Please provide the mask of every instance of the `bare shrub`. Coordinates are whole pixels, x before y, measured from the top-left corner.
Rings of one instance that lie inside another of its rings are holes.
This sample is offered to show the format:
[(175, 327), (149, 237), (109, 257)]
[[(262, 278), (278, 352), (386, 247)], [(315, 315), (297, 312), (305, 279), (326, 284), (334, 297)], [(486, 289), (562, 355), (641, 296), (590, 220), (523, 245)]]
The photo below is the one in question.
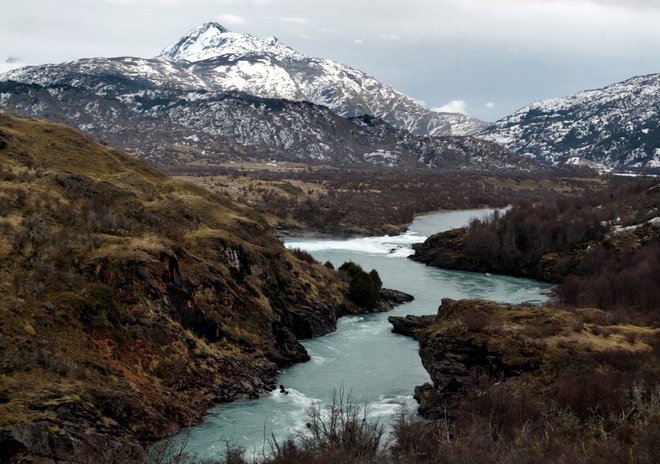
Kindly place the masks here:
[(320, 451), (325, 450), (333, 450), (347, 456), (364, 460), (376, 458), (379, 453), (379, 446), (384, 433), (384, 426), (377, 420), (373, 420), (368, 417), (368, 411), (366, 407), (352, 403), (350, 393), (341, 388), (333, 392), (329, 406), (326, 410), (318, 403), (312, 406), (308, 412), (307, 432), (300, 437), (303, 448)]
[(461, 318), (463, 322), (469, 331), (476, 332), (482, 331), (487, 325), (489, 321), (488, 315), (478, 309), (474, 308), (469, 308), (461, 314)]
[(289, 250), (296, 258), (300, 260), (308, 263), (313, 264), (317, 262), (312, 255), (308, 252), (299, 248), (293, 248)]

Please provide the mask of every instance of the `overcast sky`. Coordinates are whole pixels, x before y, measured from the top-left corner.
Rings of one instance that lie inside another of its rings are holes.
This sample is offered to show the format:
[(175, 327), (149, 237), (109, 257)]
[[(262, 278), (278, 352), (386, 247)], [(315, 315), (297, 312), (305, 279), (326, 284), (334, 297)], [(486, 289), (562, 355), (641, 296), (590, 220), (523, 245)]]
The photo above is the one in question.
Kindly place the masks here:
[(3, 0), (0, 16), (0, 62), (15, 56), (31, 64), (56, 63), (86, 57), (138, 56), (151, 58), (193, 28), (207, 21), (218, 21), (233, 31), (249, 33), (260, 37), (277, 36), (282, 42), (307, 55), (329, 58), (361, 69), (432, 108), (460, 111), (485, 120), (493, 121), (535, 100), (569, 95), (581, 90), (600, 87), (638, 75), (660, 72), (660, 0), (126, 0)]

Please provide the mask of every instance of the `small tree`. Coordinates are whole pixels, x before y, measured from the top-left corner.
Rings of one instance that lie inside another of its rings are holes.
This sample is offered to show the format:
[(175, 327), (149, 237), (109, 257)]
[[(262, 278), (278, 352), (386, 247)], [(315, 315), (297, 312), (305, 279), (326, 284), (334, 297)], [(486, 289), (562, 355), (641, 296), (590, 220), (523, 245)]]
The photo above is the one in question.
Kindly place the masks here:
[(378, 273), (375, 269), (368, 273), (363, 270), (361, 266), (351, 261), (343, 263), (339, 271), (346, 273), (350, 279), (348, 297), (352, 302), (359, 306), (370, 308), (375, 307), (380, 300), (380, 291), (382, 286), (382, 282)]
[(380, 277), (378, 272), (374, 269), (372, 269), (369, 274), (369, 277), (370, 275), (372, 281), (379, 291), (382, 287), (382, 281)]

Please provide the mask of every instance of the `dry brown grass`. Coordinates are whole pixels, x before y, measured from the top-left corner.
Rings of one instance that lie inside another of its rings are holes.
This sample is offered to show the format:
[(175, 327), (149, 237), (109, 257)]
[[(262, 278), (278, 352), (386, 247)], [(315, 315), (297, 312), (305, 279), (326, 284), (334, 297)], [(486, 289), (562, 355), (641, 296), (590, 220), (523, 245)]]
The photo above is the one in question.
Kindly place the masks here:
[(178, 173), (186, 179), (217, 192), (229, 195), (233, 200), (259, 209), (273, 226), (286, 229), (303, 229), (329, 233), (346, 232), (368, 234), (398, 233), (418, 214), (445, 209), (460, 209), (487, 206), (503, 206), (518, 198), (534, 198), (543, 199), (563, 194), (577, 194), (585, 190), (603, 188), (602, 180), (570, 178), (550, 175), (548, 178), (467, 173), (365, 169), (342, 170), (319, 167), (301, 169), (299, 165), (283, 163), (273, 167), (266, 164), (253, 163), (246, 166), (237, 163), (214, 166), (189, 167)]

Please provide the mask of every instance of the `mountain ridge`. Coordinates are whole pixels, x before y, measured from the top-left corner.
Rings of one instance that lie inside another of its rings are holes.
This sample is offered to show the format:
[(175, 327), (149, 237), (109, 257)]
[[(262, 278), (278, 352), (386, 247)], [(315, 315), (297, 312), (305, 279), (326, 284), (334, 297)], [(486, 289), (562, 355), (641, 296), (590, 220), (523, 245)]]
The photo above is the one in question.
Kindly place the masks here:
[(570, 96), (537, 101), (498, 121), (480, 133), (479, 137), (498, 142), (523, 156), (531, 157), (544, 164), (589, 164), (602, 170), (625, 170), (660, 171), (660, 78), (660, 74), (649, 74), (635, 77), (597, 89), (586, 90)]
[(539, 170), (539, 166), (491, 142), (453, 137), (421, 137), (393, 127), (378, 118), (367, 116), (345, 119), (325, 107), (307, 102), (259, 98), (242, 93), (199, 90), (186, 79), (185, 67), (181, 74), (171, 73), (172, 79), (146, 78), (143, 68), (168, 71), (170, 61), (129, 58), (91, 59), (23, 71), (23, 83), (11, 81), (0, 82), (0, 106), (19, 114), (58, 120), (161, 166), (174, 166), (189, 163), (215, 163), (241, 159), (293, 161), (340, 166), (364, 166), (421, 167), (452, 169)]
[[(395, 127), (407, 130), (418, 135), (471, 135), (486, 127), (487, 123), (456, 113), (437, 113), (423, 107), (408, 97), (360, 70), (326, 59), (308, 57), (286, 46), (274, 38), (261, 39), (248, 34), (232, 32), (218, 23), (206, 23), (188, 33), (153, 59), (126, 58), (134, 61), (133, 72), (162, 85), (167, 82), (180, 88), (214, 91), (241, 91), (255, 96), (300, 101), (304, 100), (328, 107), (344, 118), (368, 115), (382, 118)], [(39, 73), (51, 68), (43, 67), (24, 68), (5, 74), (5, 79), (23, 82), (39, 82)], [(94, 64), (107, 67), (110, 62), (102, 63), (97, 58)]]
[(217, 23), (210, 22), (194, 29), (183, 37), (177, 44), (164, 50), (158, 57), (178, 61), (186, 61), (194, 63), (213, 62), (226, 73), (225, 79), (216, 75), (209, 78), (221, 82), (224, 89), (243, 91), (257, 96), (309, 101), (327, 106), (340, 115), (346, 117), (369, 115), (380, 117), (397, 128), (402, 128), (418, 135), (471, 135), (488, 124), (458, 113), (438, 113), (424, 108), (405, 95), (381, 83), (371, 76), (357, 69), (326, 59), (308, 57), (279, 42), (276, 38), (261, 39), (248, 34), (236, 33)]

